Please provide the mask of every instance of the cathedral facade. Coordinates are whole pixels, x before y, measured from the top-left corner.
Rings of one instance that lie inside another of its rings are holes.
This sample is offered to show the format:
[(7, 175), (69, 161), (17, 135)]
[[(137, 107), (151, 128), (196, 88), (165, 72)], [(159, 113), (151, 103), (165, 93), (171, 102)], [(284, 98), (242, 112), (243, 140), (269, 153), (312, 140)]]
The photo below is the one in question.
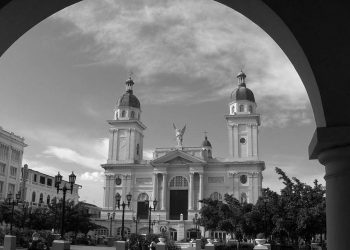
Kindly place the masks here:
[[(229, 160), (224, 162), (214, 158), (211, 144), (206, 135), (201, 145), (192, 147), (184, 146), (182, 139), (186, 128), (179, 129), (174, 126), (177, 142), (177, 146), (166, 148), (156, 148), (153, 153), (153, 160), (143, 160), (143, 143), (145, 126), (142, 122), (140, 102), (133, 92), (134, 81), (130, 78), (126, 81), (126, 91), (119, 99), (116, 106), (113, 119), (108, 121), (109, 125), (109, 149), (107, 163), (101, 165), (105, 171), (104, 201), (100, 221), (108, 230), (108, 236), (116, 236), (121, 235), (122, 206), (118, 207), (117, 201), (119, 196), (120, 204), (125, 203), (125, 213), (124, 234), (135, 233), (146, 234), (150, 231), (156, 233), (168, 233), (171, 238), (178, 240), (193, 238), (197, 234), (194, 218), (199, 216), (199, 211), (202, 205), (199, 200), (210, 197), (221, 201), (226, 193), (231, 194), (242, 202), (255, 203), (261, 194), (262, 186), (262, 172), (265, 168), (265, 163), (259, 160), (258, 149), (258, 128), (260, 124), (260, 116), (256, 111), (257, 107), (253, 92), (246, 87), (245, 79), (246, 75), (241, 71), (237, 76), (238, 84), (231, 94), (227, 115), (225, 116), (229, 141)], [(225, 237), (224, 232), (218, 232), (214, 237)], [(130, 201), (126, 200), (129, 193), (129, 197)]]

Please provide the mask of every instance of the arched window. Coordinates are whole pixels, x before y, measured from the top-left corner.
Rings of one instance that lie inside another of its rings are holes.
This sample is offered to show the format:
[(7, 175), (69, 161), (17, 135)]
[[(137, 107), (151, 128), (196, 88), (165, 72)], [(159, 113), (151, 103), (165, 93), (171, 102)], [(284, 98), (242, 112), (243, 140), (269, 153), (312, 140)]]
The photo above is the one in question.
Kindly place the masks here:
[(50, 195), (48, 195), (47, 198), (47, 202), (45, 203), (50, 204)]
[(141, 193), (140, 195), (139, 193), (138, 200), (139, 201), (143, 201), (148, 200), (148, 195), (145, 193)]
[(124, 109), (121, 114), (121, 117), (125, 117), (126, 113)]
[(241, 195), (241, 203), (247, 203), (247, 194), (243, 192)]
[(239, 107), (239, 111), (242, 112), (244, 112), (244, 105), (240, 105)]
[(253, 113), (253, 108), (250, 104), (249, 106), (249, 112), (252, 113)]
[(32, 197), (32, 202), (35, 202), (36, 200), (36, 194), (33, 190)]
[(131, 111), (131, 118), (134, 118), (135, 116), (135, 112), (133, 111)]
[(138, 154), (139, 156), (139, 151), (140, 147), (138, 143), (136, 149), (137, 156)]
[(216, 192), (215, 192), (211, 194), (210, 197), (212, 200), (217, 200), (221, 201), (222, 199), (222, 195), (220, 193)]
[(40, 194), (39, 203), (43, 203), (43, 194), (42, 193)]
[(187, 179), (182, 176), (177, 176), (173, 178), (172, 179), (170, 182), (170, 187), (188, 187), (188, 183)]

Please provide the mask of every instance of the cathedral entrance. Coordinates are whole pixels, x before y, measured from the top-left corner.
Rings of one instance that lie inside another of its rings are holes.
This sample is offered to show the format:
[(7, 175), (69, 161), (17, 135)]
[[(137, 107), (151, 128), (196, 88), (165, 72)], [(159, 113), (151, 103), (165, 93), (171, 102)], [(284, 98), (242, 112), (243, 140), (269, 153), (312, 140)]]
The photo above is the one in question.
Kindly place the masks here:
[(188, 190), (170, 190), (170, 220), (179, 220), (180, 218), (180, 214), (183, 214), (183, 219), (187, 221), (188, 215)]

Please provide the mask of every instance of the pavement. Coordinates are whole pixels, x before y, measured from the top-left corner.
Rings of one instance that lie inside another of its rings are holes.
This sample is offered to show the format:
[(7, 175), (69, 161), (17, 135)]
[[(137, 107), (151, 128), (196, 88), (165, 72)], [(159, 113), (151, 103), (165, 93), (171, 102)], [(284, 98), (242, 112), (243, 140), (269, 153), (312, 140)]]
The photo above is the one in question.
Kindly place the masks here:
[(91, 246), (75, 245), (71, 245), (70, 248), (72, 250), (114, 250), (115, 248), (115, 247), (99, 246)]

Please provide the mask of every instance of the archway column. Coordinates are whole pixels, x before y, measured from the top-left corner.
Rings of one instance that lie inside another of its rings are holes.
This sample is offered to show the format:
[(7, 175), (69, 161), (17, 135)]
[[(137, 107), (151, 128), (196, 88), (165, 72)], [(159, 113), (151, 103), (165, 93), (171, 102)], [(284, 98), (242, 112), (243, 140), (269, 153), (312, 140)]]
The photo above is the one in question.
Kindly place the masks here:
[(167, 185), (167, 173), (164, 173), (162, 174), (163, 178), (162, 185), (163, 183), (162, 194), (162, 201), (161, 210), (166, 210), (166, 201)]
[(331, 250), (337, 250), (348, 249), (350, 245), (350, 238), (348, 235), (350, 231), (350, 194), (349, 196), (350, 185), (350, 128), (344, 127), (338, 127), (328, 128), (317, 128), (309, 147), (310, 157), (313, 159), (318, 158), (319, 162), (325, 166), (326, 194), (326, 212), (327, 216), (326, 220), (327, 224), (327, 248)]

